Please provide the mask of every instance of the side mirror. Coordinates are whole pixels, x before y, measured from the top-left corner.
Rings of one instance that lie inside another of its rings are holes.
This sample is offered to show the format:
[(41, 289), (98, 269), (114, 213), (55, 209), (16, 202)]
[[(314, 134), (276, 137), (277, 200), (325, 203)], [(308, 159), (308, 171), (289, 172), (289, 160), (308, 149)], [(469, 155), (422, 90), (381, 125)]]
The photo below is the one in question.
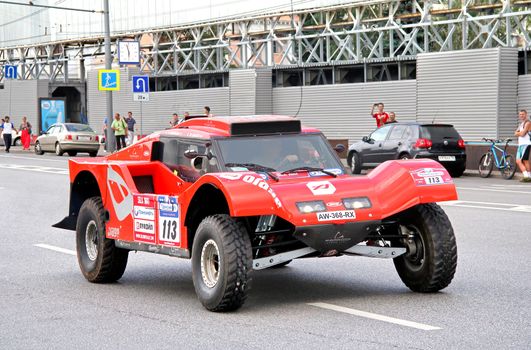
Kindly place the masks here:
[(192, 167), (197, 170), (202, 170), (203, 166), (203, 158), (201, 157), (197, 157), (193, 159), (192, 158), (191, 163)]
[(187, 150), (184, 152), (184, 156), (187, 158), (192, 160), (193, 159), (198, 157), (199, 155), (197, 151), (198, 150)]
[(370, 142), (370, 138), (368, 136), (364, 136), (362, 139), (363, 142), (369, 143)]
[(341, 153), (345, 151), (346, 149), (346, 147), (342, 144), (338, 144), (333, 148), (337, 153)]

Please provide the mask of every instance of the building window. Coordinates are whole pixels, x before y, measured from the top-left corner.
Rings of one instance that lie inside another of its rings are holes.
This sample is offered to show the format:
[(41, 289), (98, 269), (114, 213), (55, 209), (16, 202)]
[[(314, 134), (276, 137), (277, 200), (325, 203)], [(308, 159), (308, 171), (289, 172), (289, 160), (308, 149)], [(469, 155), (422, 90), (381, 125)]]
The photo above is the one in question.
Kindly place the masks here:
[(398, 63), (378, 63), (376, 64), (371, 64), (367, 65), (367, 81), (372, 82), (398, 80)]
[(518, 75), (520, 75), (531, 74), (531, 51), (520, 51), (518, 54)]
[(359, 65), (357, 66), (346, 66), (337, 68), (335, 76), (336, 79), (336, 83), (342, 84), (347, 83), (364, 83), (365, 79), (364, 65)]
[(299, 86), (303, 85), (304, 79), (304, 72), (301, 68), (297, 70), (279, 70), (275, 71), (275, 77), (273, 80), (275, 83), (274, 87), (282, 87)]
[(414, 61), (405, 61), (399, 63), (400, 67), (400, 80), (412, 80), (416, 79), (416, 62)]
[(309, 69), (305, 76), (307, 78), (304, 85), (324, 85), (333, 84), (333, 68), (320, 68), (318, 69)]

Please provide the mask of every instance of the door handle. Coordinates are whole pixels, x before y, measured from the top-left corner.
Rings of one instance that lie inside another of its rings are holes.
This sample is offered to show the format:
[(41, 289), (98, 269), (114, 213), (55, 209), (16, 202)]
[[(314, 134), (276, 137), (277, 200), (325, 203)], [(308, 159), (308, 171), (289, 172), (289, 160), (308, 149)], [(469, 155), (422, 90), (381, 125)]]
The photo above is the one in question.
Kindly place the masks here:
[(398, 142), (398, 146), (401, 146), (402, 144), (402, 142)]

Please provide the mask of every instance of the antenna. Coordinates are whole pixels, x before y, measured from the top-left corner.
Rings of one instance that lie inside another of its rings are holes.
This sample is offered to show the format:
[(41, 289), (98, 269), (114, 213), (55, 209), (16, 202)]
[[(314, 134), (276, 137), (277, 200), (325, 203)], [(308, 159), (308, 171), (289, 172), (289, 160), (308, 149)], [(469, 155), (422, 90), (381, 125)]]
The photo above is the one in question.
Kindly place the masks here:
[(439, 111), (439, 108), (438, 108), (433, 119), (432, 118), (432, 123), (433, 125), (435, 121)]

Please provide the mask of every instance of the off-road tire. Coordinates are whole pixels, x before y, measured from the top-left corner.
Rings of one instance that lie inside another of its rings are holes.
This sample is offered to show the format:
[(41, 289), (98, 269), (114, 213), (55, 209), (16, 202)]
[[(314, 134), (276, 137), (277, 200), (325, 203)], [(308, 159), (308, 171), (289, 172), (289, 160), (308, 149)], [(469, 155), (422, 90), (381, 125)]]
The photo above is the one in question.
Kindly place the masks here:
[(44, 150), (43, 152), (41, 146), (39, 142), (36, 142), (34, 148), (35, 154), (39, 155), (43, 155), (44, 154)]
[[(76, 244), (78, 263), (83, 274), (88, 281), (95, 283), (105, 283), (117, 281), (121, 278), (126, 268), (129, 251), (116, 247), (114, 241), (105, 237), (105, 217), (103, 205), (100, 197), (93, 197), (84, 201), (79, 212), (76, 227)], [(87, 247), (86, 236), (88, 232), (87, 228), (90, 223), (94, 223), (97, 229), (96, 242), (97, 250), (95, 259), (90, 259)]]
[(75, 151), (67, 151), (67, 154), (72, 157), (76, 156), (77, 154), (77, 152)]
[[(488, 178), (491, 174), (493, 170), (494, 165), (494, 161), (493, 157), (490, 152), (483, 154), (479, 161), (478, 168), (479, 173), (480, 177), (484, 178)], [(488, 157), (488, 164), (486, 165), (484, 164), (487, 157)]]
[(417, 265), (412, 262), (412, 258), (409, 251), (405, 254), (394, 259), (394, 265), (401, 279), (412, 291), (425, 293), (436, 292), (448, 286), (451, 282), (455, 273), (457, 264), (457, 249), (456, 242), (452, 226), (448, 218), (442, 209), (435, 203), (421, 204), (407, 210), (404, 214), (399, 217), (399, 221), (400, 225), (412, 227), (416, 227), (420, 236), (423, 247), (423, 257)]
[(59, 142), (58, 141), (55, 145), (55, 153), (57, 156), (61, 156), (65, 153), (64, 152), (61, 147)]
[[(200, 224), (193, 241), (192, 256), (192, 269), (193, 281), (197, 296), (205, 308), (211, 311), (227, 311), (236, 310), (244, 304), (252, 282), (252, 251), (250, 239), (246, 229), (242, 223), (227, 215), (214, 215), (206, 217)], [(217, 282), (211, 288), (207, 285), (202, 274), (202, 253), (209, 241), (214, 241), (219, 251), (218, 260), (218, 267), (219, 271)]]
[(352, 174), (360, 174), (362, 169), (360, 156), (359, 155), (357, 152), (352, 152), (349, 156), (348, 165), (349, 163), (350, 169)]

